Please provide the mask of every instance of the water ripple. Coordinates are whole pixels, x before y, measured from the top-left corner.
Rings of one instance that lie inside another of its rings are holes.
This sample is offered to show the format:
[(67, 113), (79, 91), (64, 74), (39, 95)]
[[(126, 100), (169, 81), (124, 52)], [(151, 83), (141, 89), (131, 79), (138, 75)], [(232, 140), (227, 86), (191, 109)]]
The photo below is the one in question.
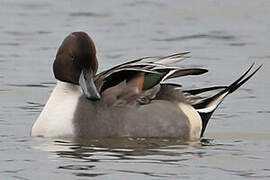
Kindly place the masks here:
[(270, 112), (269, 110), (264, 110), (266, 111), (260, 110), (262, 111), (258, 111), (255, 113), (264, 113), (269, 114)]
[(31, 10), (35, 9), (33, 10), (42, 9), (46, 9), (50, 7), (50, 4), (48, 3), (34, 2), (29, 2), (25, 3), (22, 3), (21, 5), (27, 12), (27, 10)]
[(229, 43), (230, 46), (239, 46), (240, 47), (248, 45), (246, 44), (248, 43), (240, 42), (238, 43)]
[(21, 44), (17, 42), (2, 42), (4, 43), (0, 43), (0, 46), (18, 46)]
[(135, 7), (136, 6), (150, 6), (153, 5), (151, 6), (163, 7), (168, 5), (165, 3), (150, 1), (136, 1), (132, 2), (124, 3), (125, 6)]
[(74, 173), (76, 176), (81, 177), (95, 177), (103, 175), (107, 175), (104, 173)]
[(174, 178), (178, 177), (177, 174), (171, 173), (165, 173), (161, 174), (157, 173), (152, 173), (145, 171), (140, 171), (124, 170), (117, 170), (118, 172), (131, 173), (136, 174), (140, 174), (153, 177), (164, 178), (170, 178), (168, 177), (173, 178), (174, 176)]
[(200, 33), (202, 34), (196, 34), (184, 36), (180, 36), (168, 38), (158, 39), (152, 39), (155, 41), (164, 41), (169, 42), (178, 41), (191, 40), (202, 39), (219, 40), (228, 41), (232, 41), (237, 39), (237, 37), (232, 35), (228, 35), (217, 33), (210, 33), (206, 34)]
[(43, 88), (47, 88), (52, 87), (49, 85), (53, 85), (56, 83), (47, 82), (49, 83), (44, 82), (46, 83), (34, 84), (7, 84), (8, 86), (17, 87), (32, 87), (37, 88), (35, 87)]
[(36, 102), (27, 101), (26, 103), (28, 103), (24, 106), (18, 106), (19, 109), (25, 110), (32, 113), (41, 112), (42, 108), (46, 105), (45, 104), (41, 104)]
[(110, 17), (110, 14), (92, 13), (94, 12), (72, 12), (74, 13), (70, 13), (69, 16), (76, 17), (88, 17), (99, 18), (103, 18)]
[(58, 169), (75, 170), (89, 170), (94, 168), (96, 166), (92, 165), (66, 165), (64, 166), (59, 166)]

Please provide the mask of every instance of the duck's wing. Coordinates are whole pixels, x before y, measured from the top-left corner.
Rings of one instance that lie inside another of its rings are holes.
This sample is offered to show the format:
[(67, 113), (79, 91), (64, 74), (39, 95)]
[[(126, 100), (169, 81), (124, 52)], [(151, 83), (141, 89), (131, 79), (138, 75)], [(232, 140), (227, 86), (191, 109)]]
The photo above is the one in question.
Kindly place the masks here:
[(181, 69), (178, 67), (173, 67), (169, 65), (179, 62), (183, 60), (187, 57), (188, 52), (183, 53), (179, 53), (164, 57), (147, 57), (128, 62), (117, 66), (106, 71), (102, 72), (95, 77), (95, 82), (100, 92), (101, 93), (110, 88), (116, 86), (124, 81), (128, 84), (124, 87), (129, 87), (137, 88), (138, 93), (149, 90), (167, 79), (169, 79), (189, 75), (198, 75), (207, 72), (207, 70), (199, 68)]
[(116, 66), (100, 73), (96, 76), (96, 79), (101, 79), (105, 78), (109, 76), (113, 73), (118, 72), (121, 70), (129, 68), (136, 68), (136, 70), (152, 69), (158, 66), (165, 67), (169, 65), (170, 64), (179, 62), (189, 57), (187, 56), (186, 55), (190, 52), (185, 52), (183, 53), (179, 53), (164, 57), (146, 57), (130, 61)]

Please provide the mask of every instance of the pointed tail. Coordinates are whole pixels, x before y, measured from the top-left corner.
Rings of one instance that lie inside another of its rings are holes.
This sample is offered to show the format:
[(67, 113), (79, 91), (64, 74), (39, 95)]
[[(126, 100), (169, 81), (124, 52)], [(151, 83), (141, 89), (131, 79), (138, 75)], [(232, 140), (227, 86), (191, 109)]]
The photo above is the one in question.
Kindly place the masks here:
[[(190, 90), (190, 92), (191, 93), (199, 94), (205, 92), (209, 89), (209, 91), (217, 89), (223, 89), (215, 95), (204, 99), (201, 101), (195, 104), (193, 104), (193, 106), (201, 116), (203, 128), (202, 126), (201, 138), (202, 137), (207, 125), (209, 120), (211, 116), (218, 106), (224, 99), (227, 95), (232, 93), (240, 87), (246, 82), (253, 76), (254, 76), (257, 71), (263, 66), (261, 65), (253, 72), (249, 75), (247, 77), (247, 75), (251, 70), (253, 67), (255, 63), (253, 63), (247, 71), (240, 77), (238, 79), (228, 86), (224, 86), (208, 88), (193, 90)], [(189, 91), (185, 91), (188, 92), (189, 92)]]

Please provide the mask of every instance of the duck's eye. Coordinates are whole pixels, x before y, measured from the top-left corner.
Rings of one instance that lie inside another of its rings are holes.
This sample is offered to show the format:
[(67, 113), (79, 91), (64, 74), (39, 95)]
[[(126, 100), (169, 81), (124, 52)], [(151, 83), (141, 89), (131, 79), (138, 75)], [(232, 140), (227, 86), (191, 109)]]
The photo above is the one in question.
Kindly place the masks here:
[(73, 56), (71, 56), (71, 60), (74, 61), (75, 61), (75, 57)]

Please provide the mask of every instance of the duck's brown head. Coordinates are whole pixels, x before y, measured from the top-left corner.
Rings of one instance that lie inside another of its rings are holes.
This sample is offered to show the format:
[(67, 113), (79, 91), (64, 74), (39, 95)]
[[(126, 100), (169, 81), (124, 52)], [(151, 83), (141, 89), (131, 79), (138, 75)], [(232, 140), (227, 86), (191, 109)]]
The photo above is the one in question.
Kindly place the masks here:
[(96, 56), (96, 51), (95, 46), (92, 40), (86, 33), (82, 32), (73, 32), (65, 38), (57, 52), (56, 58), (53, 65), (53, 71), (56, 79), (61, 81), (75, 84), (80, 85), (84, 93), (88, 99), (95, 100), (100, 99), (100, 95), (96, 88), (95, 84), (93, 79), (97, 71), (98, 67), (98, 62)]

